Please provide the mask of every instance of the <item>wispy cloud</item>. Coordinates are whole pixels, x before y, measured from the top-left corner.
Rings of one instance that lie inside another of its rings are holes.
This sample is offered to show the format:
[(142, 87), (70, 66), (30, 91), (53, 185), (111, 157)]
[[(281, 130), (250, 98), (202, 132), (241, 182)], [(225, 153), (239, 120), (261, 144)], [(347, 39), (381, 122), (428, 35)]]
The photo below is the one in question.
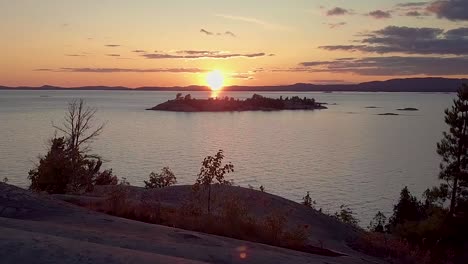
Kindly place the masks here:
[(134, 50), (131, 52), (138, 53), (146, 53), (146, 51), (145, 50), (137, 49), (135, 50)]
[(122, 45), (116, 44), (106, 44), (105, 47), (119, 47)]
[(81, 54), (65, 54), (65, 56), (72, 57), (84, 57), (87, 55)]
[(120, 54), (106, 54), (106, 56), (113, 57), (120, 57)]
[(52, 69), (45, 68), (39, 69), (34, 70), (36, 71), (59, 72), (89, 73), (156, 73), (160, 72), (169, 73), (201, 73), (208, 72), (208, 70), (196, 68), (152, 68), (148, 69), (132, 68), (80, 68), (62, 67), (64, 68)]
[(207, 35), (214, 35), (214, 33), (206, 30), (204, 29), (200, 29), (200, 32)]
[(217, 14), (215, 16), (227, 19), (253, 24), (257, 25), (269, 30), (275, 30), (288, 31), (292, 28), (285, 26), (269, 22), (255, 18), (249, 17), (231, 15), (223, 14)]
[(234, 53), (222, 51), (215, 51), (193, 50), (184, 50), (180, 51), (176, 51), (171, 53), (166, 53), (158, 52), (154, 53), (144, 54), (142, 56), (148, 59), (219, 59), (240, 58), (253, 58), (267, 56), (267, 54), (263, 52), (253, 53)]
[(201, 30), (200, 28), (200, 33), (202, 33), (206, 35), (213, 36), (225, 36), (236, 37), (236, 36), (233, 32), (229, 31), (225, 31), (224, 33), (216, 32), (209, 31), (202, 28)]
[(389, 11), (376, 10), (371, 12), (370, 12), (366, 15), (368, 15), (376, 19), (387, 19), (392, 17), (391, 12)]
[(328, 25), (330, 29), (335, 29), (343, 26), (347, 24), (346, 22), (339, 22), (337, 23), (327, 23), (327, 25)]

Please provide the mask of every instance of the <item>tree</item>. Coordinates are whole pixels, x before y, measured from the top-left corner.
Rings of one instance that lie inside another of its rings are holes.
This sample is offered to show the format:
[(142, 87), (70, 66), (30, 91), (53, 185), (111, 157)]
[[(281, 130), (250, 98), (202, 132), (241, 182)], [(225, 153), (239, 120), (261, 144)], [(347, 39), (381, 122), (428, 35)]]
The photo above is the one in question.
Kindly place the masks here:
[(336, 218), (342, 222), (354, 226), (358, 226), (358, 224), (359, 220), (354, 216), (354, 212), (351, 210), (349, 206), (345, 205), (341, 205), (340, 207), (340, 211), (335, 213), (335, 218)]
[(196, 190), (201, 186), (208, 188), (208, 202), (207, 207), (208, 213), (210, 213), (211, 205), (211, 185), (216, 182), (219, 184), (231, 185), (232, 183), (224, 178), (225, 174), (232, 172), (234, 172), (234, 165), (230, 163), (222, 165), (224, 164), (222, 162), (224, 158), (223, 150), (219, 150), (215, 156), (208, 156), (204, 158), (198, 177), (194, 186)]
[(176, 96), (177, 97), (174, 99), (179, 100), (183, 99), (182, 95), (183, 97), (183, 94), (181, 93), (177, 93)]
[(389, 220), (388, 228), (390, 231), (394, 230), (397, 226), (409, 221), (419, 221), (424, 217), (423, 210), (422, 206), (416, 197), (412, 196), (407, 187), (405, 186), (400, 193), (400, 198), (397, 204), (394, 205), (393, 214)]
[(304, 196), (302, 200), (303, 200), (302, 204), (308, 207), (309, 207), (313, 208), (316, 202), (312, 200), (311, 196), (310, 198), (310, 194), (311, 193), (307, 192), (306, 196)]
[(386, 216), (380, 211), (378, 211), (378, 212), (374, 217), (370, 223), (368, 229), (373, 232), (375, 232), (384, 233), (387, 220)]
[(149, 176), (149, 181), (144, 181), (145, 185), (145, 188), (149, 189), (154, 188), (162, 188), (170, 186), (177, 183), (176, 177), (169, 167), (164, 167), (161, 169), (161, 173), (157, 174), (158, 173), (151, 172)]
[(97, 110), (86, 106), (82, 99), (69, 102), (68, 110), (65, 116), (65, 120), (61, 126), (52, 125), (65, 136), (52, 138), (50, 142), (50, 149), (45, 157), (39, 157), (39, 164), (33, 169), (29, 173), (28, 177), (31, 181), (30, 189), (37, 191), (46, 191), (50, 193), (62, 193), (69, 192), (88, 191), (92, 189), (93, 185), (106, 184), (116, 184), (117, 178), (113, 175), (111, 170), (100, 172), (102, 161), (98, 155), (89, 154), (93, 140), (100, 135), (104, 127), (104, 123), (95, 127), (95, 115)]
[(450, 205), (449, 213), (452, 217), (455, 213), (457, 202), (462, 192), (467, 190), (468, 182), (468, 175), (466, 168), (468, 161), (468, 103), (468, 85), (465, 84), (458, 90), (457, 97), (453, 102), (453, 106), (449, 109), (445, 109), (445, 122), (449, 127), (449, 131), (443, 133), (443, 138), (437, 145), (437, 153), (442, 157), (442, 161), (440, 165), (441, 171), (439, 175), (439, 178), (446, 181), (449, 187), (451, 188), (449, 193)]

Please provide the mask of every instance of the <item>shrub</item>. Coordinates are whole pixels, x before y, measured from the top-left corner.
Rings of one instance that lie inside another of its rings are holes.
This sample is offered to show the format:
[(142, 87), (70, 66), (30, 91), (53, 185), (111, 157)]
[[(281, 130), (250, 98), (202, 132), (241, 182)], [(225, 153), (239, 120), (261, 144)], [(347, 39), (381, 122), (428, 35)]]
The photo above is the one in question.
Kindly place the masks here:
[(149, 176), (149, 181), (144, 181), (145, 185), (145, 188), (149, 189), (154, 188), (162, 188), (170, 186), (177, 183), (176, 177), (169, 167), (165, 167), (161, 169), (161, 173), (157, 174), (158, 173), (151, 172)]
[(357, 227), (358, 225), (359, 220), (356, 218), (355, 219), (354, 213), (350, 208), (349, 206), (345, 205), (341, 205), (340, 207), (340, 211), (335, 213), (335, 218), (336, 218), (342, 222)]
[(110, 169), (102, 172), (97, 175), (94, 180), (94, 185), (116, 185), (118, 184), (118, 180), (117, 176), (113, 175), (113, 173), (112, 169)]
[(303, 200), (302, 204), (306, 206), (311, 208), (315, 208), (316, 203), (315, 199), (314, 202), (310, 196), (309, 192), (307, 192), (306, 196), (304, 196), (302, 200)]
[(396, 238), (389, 235), (380, 233), (366, 232), (361, 235), (358, 239), (351, 244), (352, 247), (367, 254), (377, 257), (386, 259), (393, 263), (416, 264), (427, 264), (431, 263), (430, 252), (413, 246), (405, 240)]
[(379, 211), (378, 212), (370, 223), (368, 229), (373, 232), (375, 232), (384, 233), (387, 220), (386, 216), (383, 213)]

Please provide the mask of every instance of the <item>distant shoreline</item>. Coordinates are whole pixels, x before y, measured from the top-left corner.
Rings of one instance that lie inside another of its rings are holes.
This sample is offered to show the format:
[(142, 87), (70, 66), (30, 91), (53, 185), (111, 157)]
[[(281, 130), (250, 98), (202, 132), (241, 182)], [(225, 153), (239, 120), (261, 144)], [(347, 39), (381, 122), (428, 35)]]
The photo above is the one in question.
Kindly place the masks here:
[[(462, 83), (468, 83), (468, 79), (431, 78), (410, 78), (406, 79), (394, 79), (383, 81), (366, 82), (357, 84), (322, 84), (300, 83), (288, 85), (266, 86), (225, 86), (222, 91), (227, 92), (235, 91), (244, 92), (324, 92), (328, 93), (333, 92), (416, 92), (439, 93), (445, 93), (456, 92)], [(72, 87), (67, 88), (63, 87), (44, 85), (46, 86), (34, 87), (25, 86), (13, 87), (0, 86), (0, 90), (30, 90), (39, 91), (58, 90), (103, 91), (180, 91), (184, 92), (205, 91), (211, 91), (207, 86), (188, 86), (160, 87), (141, 87), (133, 88), (118, 86), (94, 86)]]

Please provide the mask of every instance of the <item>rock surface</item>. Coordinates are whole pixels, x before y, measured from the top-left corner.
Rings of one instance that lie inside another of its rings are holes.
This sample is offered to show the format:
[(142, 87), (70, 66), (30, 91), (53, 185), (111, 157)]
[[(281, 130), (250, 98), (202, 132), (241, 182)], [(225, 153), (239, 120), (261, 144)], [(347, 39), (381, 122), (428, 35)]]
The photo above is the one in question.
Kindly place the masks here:
[[(196, 263), (324, 263), (335, 264), (382, 263), (372, 258), (346, 248), (345, 244), (339, 247), (341, 237), (330, 236), (330, 241), (335, 240), (337, 246), (348, 252), (350, 256), (340, 257), (330, 257), (315, 255), (254, 243), (162, 226), (143, 223), (102, 214), (77, 207), (47, 195), (36, 194), (7, 184), (0, 183), (0, 263), (7, 263), (177, 263), (181, 264)], [(162, 194), (168, 194), (167, 201), (177, 202), (180, 190), (163, 190)], [(326, 237), (331, 230), (319, 230), (328, 224), (324, 223), (315, 227), (318, 236)], [(272, 195), (273, 199), (290, 206), (294, 203)], [(318, 224), (326, 219), (317, 220)]]

